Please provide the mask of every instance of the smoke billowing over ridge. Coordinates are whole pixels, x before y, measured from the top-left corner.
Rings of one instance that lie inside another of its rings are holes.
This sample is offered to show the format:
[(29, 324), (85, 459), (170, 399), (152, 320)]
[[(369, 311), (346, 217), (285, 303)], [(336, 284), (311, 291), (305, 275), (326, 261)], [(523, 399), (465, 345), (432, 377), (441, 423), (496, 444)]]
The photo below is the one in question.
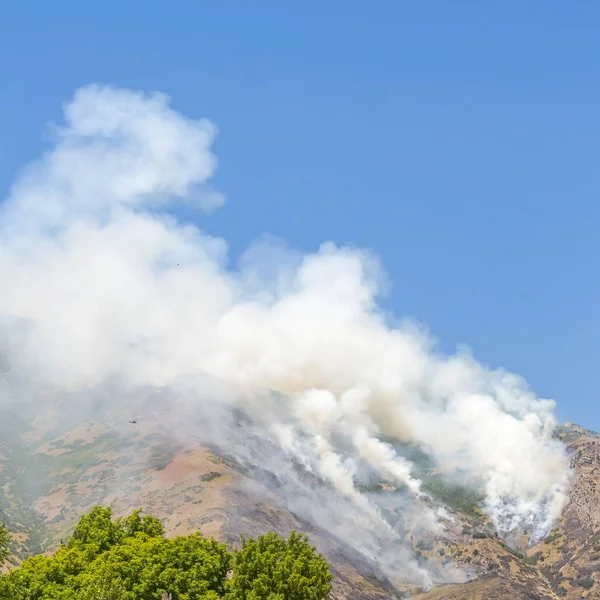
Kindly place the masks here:
[[(550, 529), (564, 505), (568, 484), (568, 463), (561, 446), (552, 439), (554, 402), (536, 398), (521, 378), (503, 371), (489, 371), (466, 353), (448, 357), (437, 354), (432, 340), (414, 324), (389, 325), (376, 302), (386, 280), (376, 259), (368, 252), (326, 243), (314, 254), (302, 256), (279, 243), (262, 240), (249, 249), (236, 269), (227, 268), (227, 244), (171, 217), (167, 211), (175, 202), (186, 202), (209, 213), (225, 201), (206, 186), (217, 165), (210, 149), (216, 130), (208, 121), (190, 120), (170, 109), (168, 97), (92, 85), (79, 90), (65, 108), (65, 125), (58, 130), (54, 148), (20, 175), (0, 210), (0, 314), (21, 317), (30, 323), (16, 367), (31, 378), (71, 388), (92, 387), (116, 378), (130, 386), (177, 387), (182, 378), (199, 377), (219, 387), (210, 400), (218, 411), (240, 408), (259, 422), (271, 441), (308, 472), (328, 482), (372, 529), (393, 539), (394, 527), (383, 518), (379, 507), (355, 485), (365, 468), (406, 490), (406, 498), (417, 500), (424, 494), (410, 459), (399, 454), (388, 439), (413, 444), (429, 454), (443, 471), (484, 491), (484, 508), (502, 534), (524, 529), (537, 539)], [(436, 517), (421, 513), (423, 521), (436, 528)], [(284, 396), (274, 402), (272, 391)]]

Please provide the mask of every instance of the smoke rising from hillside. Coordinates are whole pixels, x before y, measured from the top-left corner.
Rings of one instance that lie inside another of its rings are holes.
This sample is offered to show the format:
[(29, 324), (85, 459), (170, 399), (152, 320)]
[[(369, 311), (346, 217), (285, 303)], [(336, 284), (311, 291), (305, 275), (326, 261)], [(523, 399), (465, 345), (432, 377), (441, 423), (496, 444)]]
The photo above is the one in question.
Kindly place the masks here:
[[(393, 527), (383, 518), (379, 507), (355, 484), (363, 472), (374, 472), (406, 490), (407, 497), (418, 500), (424, 493), (411, 460), (398, 453), (389, 438), (420, 447), (449, 475), (484, 490), (486, 510), (503, 535), (522, 528), (538, 538), (547, 532), (565, 504), (569, 466), (561, 446), (552, 439), (554, 402), (536, 398), (521, 378), (503, 371), (490, 371), (465, 352), (447, 358), (436, 352), (433, 340), (413, 323), (388, 324), (376, 301), (387, 283), (382, 268), (371, 252), (325, 243), (316, 253), (304, 256), (268, 239), (258, 241), (234, 268), (227, 266), (227, 242), (207, 235), (193, 225), (180, 223), (166, 212), (172, 204), (184, 202), (209, 213), (223, 204), (224, 198), (206, 186), (217, 165), (210, 148), (217, 130), (210, 122), (189, 120), (170, 108), (168, 97), (92, 85), (79, 90), (65, 108), (65, 124), (57, 130), (54, 147), (18, 177), (0, 212), (0, 313), (23, 318), (32, 326), (22, 335), (18, 367), (35, 379), (76, 389), (100, 385), (114, 378), (133, 386), (170, 387), (187, 376), (208, 378), (219, 385), (222, 406), (240, 407), (262, 424), (280, 448), (309, 472), (325, 480), (383, 536), (393, 535)], [(273, 401), (272, 391), (283, 396)]]

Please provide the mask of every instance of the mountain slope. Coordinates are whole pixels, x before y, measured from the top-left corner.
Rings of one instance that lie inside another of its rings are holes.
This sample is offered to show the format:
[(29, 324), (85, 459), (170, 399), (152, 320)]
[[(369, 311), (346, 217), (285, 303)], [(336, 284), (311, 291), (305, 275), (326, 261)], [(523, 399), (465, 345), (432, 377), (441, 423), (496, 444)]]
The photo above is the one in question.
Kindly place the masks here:
[[(500, 568), (494, 576), (482, 578), (470, 583), (456, 586), (444, 586), (418, 597), (423, 600), (495, 598), (540, 598), (566, 598), (570, 600), (585, 598), (600, 598), (600, 435), (568, 422), (556, 432), (557, 437), (565, 443), (570, 456), (573, 475), (568, 504), (559, 522), (549, 536), (526, 551), (526, 558), (513, 557), (508, 564), (503, 560), (505, 568)], [(481, 554), (487, 557), (497, 552), (497, 547), (485, 549)]]
[[(557, 430), (571, 456), (574, 475), (568, 506), (552, 534), (532, 548), (514, 549), (503, 544), (494, 534), (490, 524), (476, 505), (479, 498), (467, 490), (446, 484), (423, 463), (426, 490), (447, 508), (446, 532), (441, 536), (417, 536), (407, 531), (405, 543), (412, 544), (417, 562), (424, 567), (457, 567), (457, 580), (466, 575), (473, 581), (439, 586), (427, 591), (400, 579), (391, 582), (377, 567), (349, 545), (292, 511), (264, 473), (260, 476), (213, 446), (179, 439), (161, 416), (150, 412), (133, 425), (122, 411), (98, 411), (96, 420), (88, 423), (70, 411), (71, 419), (62, 417), (50, 394), (43, 410), (36, 409), (34, 422), (29, 426), (25, 407), (21, 416), (9, 411), (2, 415), (0, 434), (1, 515), (15, 533), (13, 547), (17, 559), (42, 551), (50, 551), (68, 536), (79, 516), (95, 504), (111, 505), (118, 517), (140, 507), (161, 519), (170, 535), (196, 530), (234, 544), (241, 534), (255, 536), (271, 529), (285, 535), (293, 528), (306, 532), (331, 563), (335, 578), (332, 599), (353, 598), (378, 599), (402, 597), (404, 593), (423, 600), (460, 599), (546, 599), (600, 598), (600, 497), (600, 436), (571, 424)], [(394, 490), (377, 483), (370, 493), (394, 494)]]
[[(134, 425), (121, 418), (121, 422), (88, 423), (63, 431), (52, 426), (51, 420), (40, 416), (37, 428), (29, 429), (25, 435), (6, 440), (1, 461), (4, 482), (0, 498), (4, 519), (16, 534), (12, 549), (16, 559), (6, 567), (15, 565), (26, 556), (55, 548), (68, 537), (80, 515), (96, 504), (112, 506), (116, 516), (123, 516), (140, 507), (161, 519), (169, 536), (197, 530), (232, 544), (238, 542), (240, 535), (253, 536), (272, 530), (287, 535), (293, 528), (306, 532), (331, 562), (335, 578), (333, 598), (351, 598), (355, 589), (360, 589), (363, 598), (375, 600), (393, 597), (396, 592), (386, 578), (350, 548), (333, 539), (317, 527), (286, 510), (266, 486), (245, 475), (239, 465), (198, 444), (183, 445), (161, 430), (160, 422), (154, 421)], [(13, 416), (6, 414), (1, 422), (8, 423)]]

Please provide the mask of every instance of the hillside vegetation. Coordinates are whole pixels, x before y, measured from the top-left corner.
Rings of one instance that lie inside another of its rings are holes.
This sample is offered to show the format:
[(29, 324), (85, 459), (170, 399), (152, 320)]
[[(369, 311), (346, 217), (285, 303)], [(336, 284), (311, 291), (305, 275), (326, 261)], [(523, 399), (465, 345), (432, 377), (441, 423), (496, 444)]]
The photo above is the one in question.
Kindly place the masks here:
[[(568, 505), (552, 533), (531, 548), (525, 539), (503, 543), (480, 507), (481, 495), (475, 490), (457, 484), (411, 446), (398, 449), (415, 460), (429, 507), (442, 515), (444, 530), (438, 534), (402, 529), (399, 540), (419, 567), (433, 574), (435, 584), (450, 581), (466, 581), (424, 589), (403, 578), (404, 564), (397, 563), (398, 577), (392, 578), (348, 543), (291, 510), (285, 496), (278, 495), (277, 476), (241, 465), (222, 449), (174, 435), (161, 411), (139, 410), (146, 417), (134, 426), (128, 422), (129, 415), (111, 409), (96, 413), (93, 423), (74, 411), (58, 411), (55, 403), (48, 403), (33, 421), (23, 407), (18, 415), (6, 411), (0, 420), (0, 522), (5, 522), (11, 532), (10, 553), (1, 571), (11, 571), (1, 585), (24, 585), (28, 595), (19, 597), (16, 586), (6, 598), (21, 600), (122, 600), (117, 594), (140, 593), (120, 584), (97, 568), (152, 550), (160, 537), (166, 560), (179, 552), (170, 540), (189, 540), (190, 551), (209, 554), (217, 569), (222, 548), (231, 575), (235, 567), (236, 545), (242, 535), (256, 543), (268, 534), (281, 545), (293, 530), (307, 532), (332, 571), (330, 600), (385, 600), (402, 597), (433, 599), (443, 598), (527, 600), (600, 598), (600, 439), (597, 434), (572, 425), (556, 430), (569, 452), (574, 475)], [(140, 505), (158, 520), (166, 535), (152, 536), (143, 542), (127, 538), (99, 554), (88, 554), (89, 566), (83, 569), (72, 541), (82, 514), (89, 516), (96, 506), (109, 506), (122, 525)], [(399, 522), (402, 490), (375, 479), (360, 491), (377, 500), (387, 521)], [(223, 589), (208, 588), (202, 593), (233, 594), (228, 578)], [(100, 590), (95, 596), (82, 596), (84, 587)], [(39, 586), (47, 596), (33, 596), (34, 584)], [(162, 571), (165, 562), (150, 563)]]
[(110, 508), (94, 507), (89, 513), (82, 516), (71, 538), (51, 557), (39, 555), (28, 558), (19, 567), (0, 577), (0, 600), (156, 600), (163, 593), (170, 593), (173, 600), (324, 600), (330, 592), (332, 575), (325, 559), (310, 546), (306, 537), (292, 531), (287, 540), (271, 532), (254, 539), (243, 539), (240, 548), (230, 551), (225, 544), (196, 533), (167, 539), (161, 522), (153, 516), (142, 516), (139, 510), (125, 518), (113, 519)]

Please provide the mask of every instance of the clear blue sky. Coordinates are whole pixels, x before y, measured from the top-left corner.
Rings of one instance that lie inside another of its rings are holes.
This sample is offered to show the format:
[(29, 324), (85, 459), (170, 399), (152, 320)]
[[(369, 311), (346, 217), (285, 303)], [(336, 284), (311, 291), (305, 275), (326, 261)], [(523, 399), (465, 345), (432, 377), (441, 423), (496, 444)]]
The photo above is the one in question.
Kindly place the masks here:
[(82, 84), (97, 82), (169, 93), (176, 108), (194, 117), (207, 116), (221, 129), (216, 148), (221, 164), (214, 184), (229, 197), (228, 205), (200, 224), (209, 231), (227, 238), (235, 255), (264, 231), (283, 237), (301, 250), (314, 250), (324, 239), (370, 247), (381, 256), (394, 285), (387, 305), (399, 315), (412, 315), (428, 324), (447, 352), (466, 342), (482, 362), (523, 373), (539, 394), (559, 400), (559, 416), (600, 430), (600, 367), (599, 197), (600, 3), (541, 0), (495, 2), (306, 0), (178, 1), (8, 2), (0, 14), (0, 185), (4, 193), (17, 169), (44, 149), (41, 134), (47, 121), (61, 118), (61, 104)]

